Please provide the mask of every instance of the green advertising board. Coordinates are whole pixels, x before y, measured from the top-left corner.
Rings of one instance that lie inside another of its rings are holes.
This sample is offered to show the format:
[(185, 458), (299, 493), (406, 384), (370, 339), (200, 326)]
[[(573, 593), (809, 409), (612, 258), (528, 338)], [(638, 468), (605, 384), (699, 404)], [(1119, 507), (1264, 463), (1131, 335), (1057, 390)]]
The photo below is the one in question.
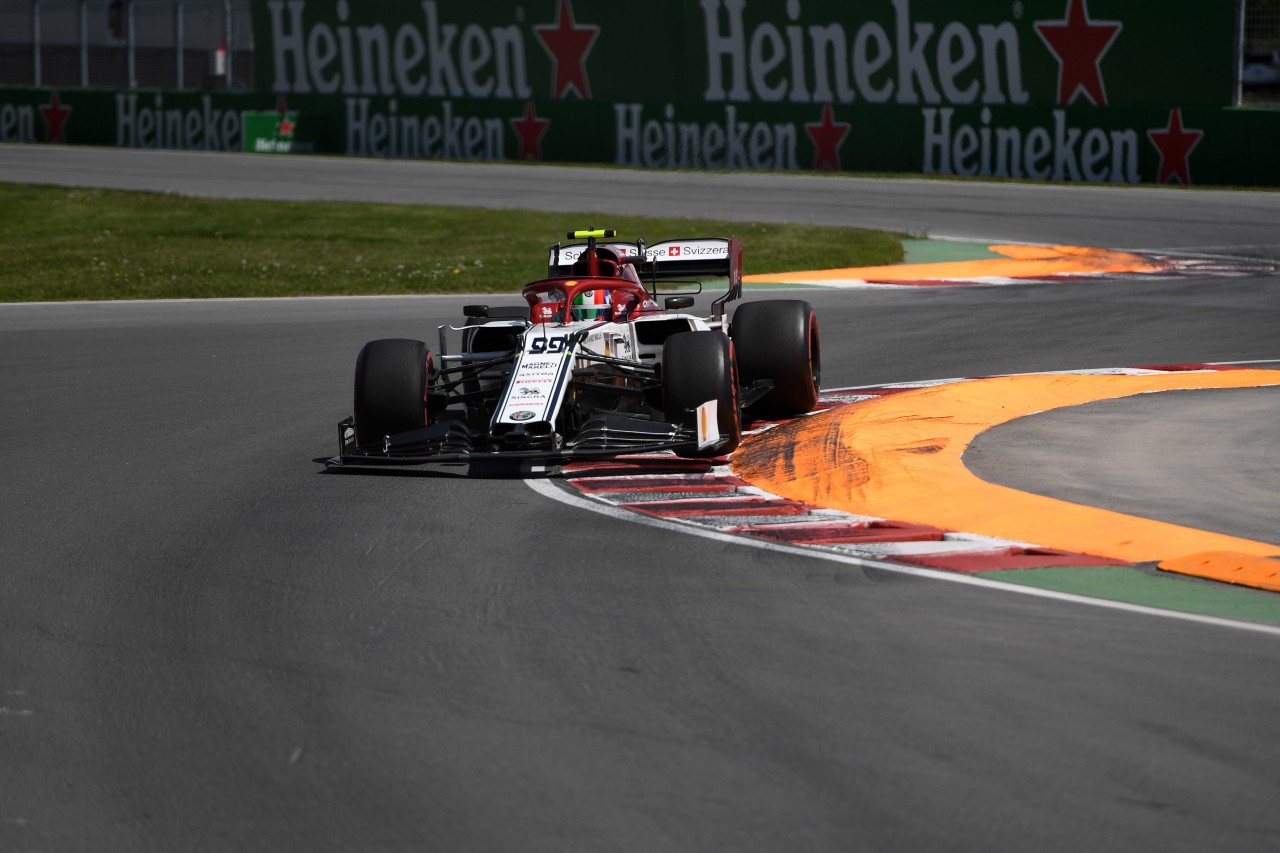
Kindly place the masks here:
[(314, 146), (299, 142), (296, 138), (296, 131), (298, 124), (298, 112), (280, 112), (246, 111), (241, 115), (243, 152), (284, 154), (314, 151)]
[(1189, 106), (1227, 106), (1233, 101), (1234, 4), (1179, 0), (1140, 4), (1127, 0), (839, 0), (649, 0), (643, 4), (577, 0), (492, 0), (483, 4), (458, 0), (272, 0), (254, 5), (256, 81), (275, 93), (484, 99), (575, 98), (583, 100), (819, 104)]
[(1138, 5), (1126, 0), (890, 0), (655, 0), (641, 5), (593, 0), (498, 0), (483, 4), (438, 0), (269, 0), (253, 5), (257, 94), (24, 89), (0, 90), (0, 140), (271, 152), (317, 151), (367, 157), (477, 161), (548, 160), (657, 168), (895, 172), (1117, 183), (1153, 182), (1280, 185), (1280, 164), (1268, 153), (1280, 135), (1280, 112), (1231, 109), (1233, 4), (1180, 0)]

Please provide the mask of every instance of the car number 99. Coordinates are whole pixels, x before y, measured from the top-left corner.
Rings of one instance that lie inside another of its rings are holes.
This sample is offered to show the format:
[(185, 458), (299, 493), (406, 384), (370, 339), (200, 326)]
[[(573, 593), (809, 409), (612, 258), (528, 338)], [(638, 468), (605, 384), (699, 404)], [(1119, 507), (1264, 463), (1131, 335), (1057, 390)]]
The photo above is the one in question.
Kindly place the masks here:
[(564, 336), (549, 337), (536, 337), (531, 344), (529, 351), (530, 354), (542, 354), (546, 353), (557, 354), (565, 352), (568, 345), (568, 339)]

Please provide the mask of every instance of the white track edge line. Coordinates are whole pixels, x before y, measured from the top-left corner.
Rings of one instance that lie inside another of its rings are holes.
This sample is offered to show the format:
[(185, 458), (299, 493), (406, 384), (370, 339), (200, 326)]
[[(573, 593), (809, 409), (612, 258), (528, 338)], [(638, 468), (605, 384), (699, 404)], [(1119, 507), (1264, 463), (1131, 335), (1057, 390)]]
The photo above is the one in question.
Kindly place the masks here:
[(1213, 362), (1208, 364), (1216, 365), (1233, 366), (1259, 364), (1265, 364), (1280, 363), (1280, 359), (1258, 359), (1256, 360), (1220, 362)]
[(571, 506), (618, 519), (669, 531), (688, 534), (727, 544), (734, 544), (790, 555), (886, 571), (893, 573), (1064, 602), (1244, 631), (1280, 638), (1280, 627), (1171, 610), (1025, 586), (961, 574), (890, 563), (779, 543), (761, 541), (719, 531), (644, 515), (602, 502), (575, 495), (547, 480), (525, 480), (526, 484), (538, 494)]

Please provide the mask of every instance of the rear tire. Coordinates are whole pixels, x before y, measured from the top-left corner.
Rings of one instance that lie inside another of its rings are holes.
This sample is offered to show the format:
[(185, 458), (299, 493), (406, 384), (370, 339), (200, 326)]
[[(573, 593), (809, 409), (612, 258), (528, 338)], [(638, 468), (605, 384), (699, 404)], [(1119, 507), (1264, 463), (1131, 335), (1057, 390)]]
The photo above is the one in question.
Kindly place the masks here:
[(357, 444), (361, 446), (380, 443), (384, 437), (424, 427), (427, 423), (426, 401), (430, 355), (427, 346), (421, 341), (402, 339), (385, 339), (368, 342), (362, 349), (357, 360), (354, 389), (354, 412)]
[(810, 303), (799, 300), (769, 300), (746, 303), (737, 308), (732, 318), (730, 336), (735, 344), (742, 384), (746, 387), (759, 380), (771, 380), (775, 387), (751, 409), (785, 416), (794, 416), (811, 411), (817, 406), (821, 371), (820, 342), (816, 315)]
[(664, 343), (662, 369), (665, 417), (669, 422), (696, 428), (696, 408), (715, 399), (720, 441), (708, 447), (677, 451), (677, 455), (692, 458), (707, 458), (730, 452), (738, 446), (742, 434), (737, 394), (738, 385), (732, 341), (719, 332), (691, 331), (671, 335)]

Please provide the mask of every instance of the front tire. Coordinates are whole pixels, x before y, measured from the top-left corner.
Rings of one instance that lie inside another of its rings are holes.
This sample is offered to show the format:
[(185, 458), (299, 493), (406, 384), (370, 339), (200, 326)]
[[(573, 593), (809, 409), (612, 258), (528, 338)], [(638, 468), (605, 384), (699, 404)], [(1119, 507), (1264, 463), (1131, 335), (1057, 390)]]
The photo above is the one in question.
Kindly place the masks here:
[(812, 411), (818, 404), (821, 367), (820, 342), (816, 315), (810, 303), (799, 300), (768, 300), (746, 303), (737, 308), (732, 319), (730, 335), (736, 347), (743, 387), (760, 380), (773, 381), (774, 388), (752, 408), (784, 416), (794, 416)]
[(717, 332), (692, 331), (673, 334), (664, 343), (662, 369), (665, 417), (669, 422), (696, 428), (696, 408), (713, 399), (716, 403), (717, 419), (721, 440), (707, 447), (677, 451), (677, 455), (692, 458), (707, 458), (730, 452), (738, 446), (742, 434), (737, 394), (738, 386), (733, 344), (726, 336)]
[(384, 339), (369, 342), (362, 349), (357, 359), (354, 390), (354, 411), (357, 445), (362, 446), (380, 443), (384, 437), (424, 427), (427, 423), (427, 394), (430, 353), (424, 342), (404, 339)]

